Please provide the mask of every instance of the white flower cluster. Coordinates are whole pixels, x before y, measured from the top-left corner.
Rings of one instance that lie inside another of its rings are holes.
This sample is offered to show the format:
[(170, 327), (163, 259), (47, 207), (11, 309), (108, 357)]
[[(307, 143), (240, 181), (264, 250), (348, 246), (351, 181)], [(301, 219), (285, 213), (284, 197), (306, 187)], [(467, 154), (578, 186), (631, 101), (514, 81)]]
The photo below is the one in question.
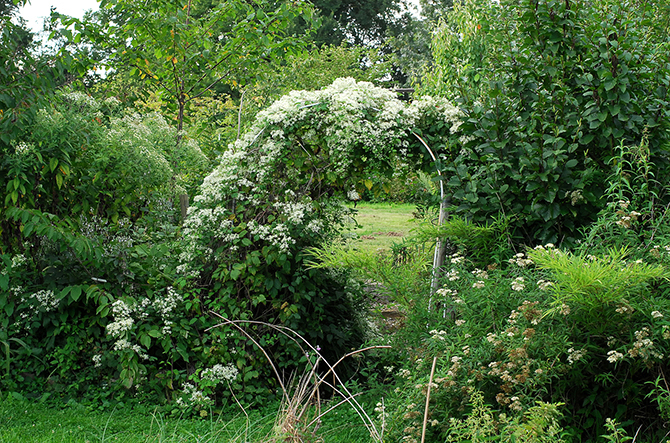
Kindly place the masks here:
[(153, 304), (155, 309), (161, 316), (164, 319), (168, 318), (182, 300), (182, 296), (171, 286), (167, 288), (167, 295), (163, 298), (156, 297)]
[(471, 272), (476, 278), (477, 278), (481, 280), (485, 280), (489, 278), (488, 272), (487, 271), (476, 268)]
[(634, 333), (636, 340), (633, 344), (632, 348), (628, 350), (628, 354), (632, 357), (640, 357), (646, 361), (652, 357), (661, 360), (663, 359), (663, 355), (656, 350), (655, 345), (650, 338), (650, 328), (645, 327)]
[(515, 264), (520, 267), (523, 268), (533, 264), (533, 262), (531, 259), (527, 258), (525, 253), (517, 253), (514, 258), (509, 259), (508, 262), (511, 264)]
[(99, 108), (99, 103), (93, 98), (87, 94), (77, 91), (67, 92), (62, 94), (62, 97), (71, 103), (78, 106), (85, 107), (89, 108), (94, 110)]
[(147, 360), (149, 357), (139, 345), (130, 343), (127, 339), (123, 338), (114, 343), (114, 351), (122, 351), (128, 349), (132, 351), (138, 355), (138, 356), (144, 360)]
[[(24, 255), (20, 254), (13, 256), (11, 262), (11, 267), (12, 269), (16, 269), (22, 267), (27, 261)], [(9, 269), (5, 267), (4, 266), (2, 270), (0, 273), (2, 275), (7, 275)]]
[(112, 96), (107, 98), (102, 102), (106, 105), (110, 107), (117, 107), (121, 105), (121, 103), (116, 97)]
[(518, 277), (513, 280), (511, 284), (511, 288), (515, 291), (523, 291), (525, 288), (525, 281), (523, 277)]
[(43, 308), (47, 312), (57, 309), (61, 301), (57, 298), (52, 290), (41, 290), (29, 296), (31, 297), (29, 298), (35, 300), (38, 308)]
[(377, 419), (381, 421), (385, 421), (389, 416), (389, 415), (386, 411), (384, 403), (384, 399), (382, 398), (381, 402), (378, 402), (374, 410), (378, 415), (377, 414)]
[(460, 278), (458, 270), (454, 269), (451, 269), (446, 275), (449, 281), (454, 281), (459, 279)]
[(114, 316), (114, 321), (110, 323), (106, 326), (107, 333), (114, 338), (119, 338), (131, 330), (134, 323), (134, 321), (131, 315), (133, 311), (131, 307), (126, 304), (123, 300), (116, 300), (112, 305), (112, 312)]
[(464, 257), (458, 253), (453, 253), (455, 254), (451, 255), (450, 260), (451, 264), (460, 264), (464, 261)]
[(212, 400), (201, 391), (199, 391), (195, 385), (191, 383), (185, 383), (183, 387), (183, 392), (185, 396), (190, 404), (188, 404), (184, 401), (182, 397), (178, 398), (176, 402), (178, 406), (184, 408), (188, 406), (193, 406), (199, 409), (207, 407), (212, 404)]
[(307, 214), (312, 212), (313, 208), (311, 202), (304, 203), (298, 202), (276, 202), (274, 206), (286, 219), (287, 223), (295, 225), (301, 224)]
[(573, 348), (569, 348), (568, 351), (568, 355), (567, 359), (569, 364), (571, 365), (580, 360), (584, 357), (586, 353), (586, 349), (576, 350)]
[(233, 365), (229, 364), (225, 366), (221, 364), (216, 364), (211, 368), (207, 368), (203, 370), (201, 374), (201, 378), (208, 380), (212, 382), (219, 383), (225, 381), (230, 382), (234, 380), (237, 376), (239, 372), (237, 368)]
[(625, 355), (621, 353), (614, 350), (612, 350), (607, 353), (608, 356), (607, 359), (610, 363), (615, 363), (623, 359)]
[(15, 152), (20, 155), (25, 155), (35, 150), (34, 144), (23, 142), (19, 142), (15, 147)]
[(446, 336), (447, 332), (443, 330), (437, 331), (439, 330), (432, 330), (428, 333), (431, 335), (431, 339), (435, 340), (444, 341)]
[(290, 235), (288, 226), (286, 224), (280, 223), (273, 226), (259, 224), (252, 220), (248, 224), (247, 226), (251, 234), (257, 236), (261, 239), (269, 242), (278, 247), (281, 252), (288, 252), (290, 245), (294, 244), (295, 240)]
[(455, 296), (457, 295), (457, 291), (447, 288), (441, 288), (436, 291), (436, 294), (445, 298)]
[[(424, 97), (408, 105), (398, 100), (394, 92), (349, 78), (336, 80), (332, 85), (318, 91), (292, 91), (258, 114), (252, 127), (220, 156), (217, 168), (204, 179), (184, 226), (185, 250), (180, 257), (179, 273), (197, 276), (197, 259), (212, 260), (212, 249), (227, 255), (235, 251), (238, 238), (235, 227), (252, 241), (271, 245), (288, 254), (299, 238), (330, 233), (329, 228), (343, 222), (342, 196), (324, 198), (322, 194), (323, 184), (331, 176), (344, 177), (349, 199), (360, 199), (352, 185), (360, 168), (373, 170), (377, 164), (392, 164), (401, 151), (409, 146), (407, 135), (423, 115), (429, 114), (450, 124), (453, 132), (457, 131), (462, 117), (460, 111), (445, 100)], [(297, 168), (286, 167), (286, 159), (306, 154), (314, 168), (312, 174)], [(318, 207), (309, 199), (319, 194)], [(297, 138), (294, 130), (297, 126), (304, 129)], [(245, 208), (243, 217), (240, 208)]]

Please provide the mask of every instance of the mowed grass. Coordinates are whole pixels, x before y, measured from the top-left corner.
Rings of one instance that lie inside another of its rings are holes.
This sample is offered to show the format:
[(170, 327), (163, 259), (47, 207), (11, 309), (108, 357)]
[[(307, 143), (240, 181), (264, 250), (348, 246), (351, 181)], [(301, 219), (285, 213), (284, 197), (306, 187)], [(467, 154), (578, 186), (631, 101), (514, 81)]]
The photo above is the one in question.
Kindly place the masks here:
[(401, 243), (404, 237), (408, 236), (412, 230), (418, 227), (419, 221), (413, 217), (413, 213), (416, 209), (415, 204), (371, 203), (359, 202), (354, 209), (356, 213), (354, 218), (360, 227), (356, 229), (353, 219), (345, 232), (345, 236), (350, 235), (353, 246), (364, 250), (373, 251), (380, 249), (390, 249), (394, 243)]
[[(154, 412), (140, 412), (127, 408), (113, 408), (103, 411), (92, 411), (82, 406), (68, 406), (62, 409), (50, 407), (44, 404), (25, 401), (17, 401), (5, 400), (0, 408), (0, 443), (44, 442), (48, 443), (63, 442), (215, 442), (245, 442), (246, 420), (244, 416), (219, 417), (211, 419), (184, 419), (168, 417), (164, 413)], [(267, 434), (271, 431), (274, 417), (269, 417), (254, 413), (250, 422), (250, 438), (261, 437), (263, 431)]]
[[(248, 418), (239, 410), (215, 417), (193, 418), (172, 417), (155, 409), (145, 408), (139, 410), (128, 407), (112, 408), (103, 411), (91, 410), (80, 405), (54, 407), (42, 402), (15, 399), (3, 392), (0, 401), (0, 443), (17, 443), (36, 442), (42, 443), (71, 442), (92, 443), (112, 442), (131, 443), (140, 442), (165, 443), (186, 442), (265, 443), (281, 441), (272, 439), (279, 406), (274, 406), (259, 410), (247, 410)], [(367, 431), (354, 412), (345, 406), (341, 406), (325, 415), (317, 435), (327, 442), (368, 443), (372, 441)]]

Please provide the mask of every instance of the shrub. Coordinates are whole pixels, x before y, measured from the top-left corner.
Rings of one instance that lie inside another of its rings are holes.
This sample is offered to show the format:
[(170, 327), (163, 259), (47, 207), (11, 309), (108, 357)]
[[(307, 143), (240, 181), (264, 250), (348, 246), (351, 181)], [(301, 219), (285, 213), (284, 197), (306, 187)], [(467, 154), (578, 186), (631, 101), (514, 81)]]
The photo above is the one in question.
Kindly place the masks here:
[[(663, 408), (666, 393), (653, 387), (659, 375), (665, 373), (664, 357), (670, 349), (670, 331), (666, 321), (669, 304), (665, 296), (667, 272), (660, 266), (626, 260), (619, 250), (604, 256), (575, 255), (549, 245), (510, 257), (506, 267), (473, 268), (466, 255), (455, 254), (448, 257), (442, 287), (432, 294), (427, 284), (422, 293), (409, 302), (404, 328), (389, 339), (395, 348), (379, 365), (392, 371), (396, 378), (396, 390), (385, 388), (384, 411), (389, 438), (418, 440), (424, 421), (423, 412), (429, 384), (431, 388), (427, 432), (430, 439), (460, 438), (489, 435), (495, 441), (507, 441), (508, 435), (524, 429), (538, 402), (550, 402), (563, 413), (561, 435), (565, 440), (594, 441), (609, 430), (610, 418), (654, 438), (662, 436), (664, 419), (658, 417), (656, 407)], [(559, 437), (556, 421), (535, 437), (549, 439)], [(437, 364), (433, 375), (429, 375), (434, 356)]]
[[(446, 90), (457, 93), (467, 117), (461, 129), (469, 136), (464, 149), (442, 158), (450, 177), (447, 184), (454, 213), (482, 224), (495, 215), (516, 216), (515, 237), (522, 242), (561, 243), (575, 245), (580, 229), (595, 221), (595, 216), (604, 206), (603, 192), (619, 145), (638, 145), (645, 139), (659, 179), (667, 167), (667, 153), (663, 146), (668, 137), (668, 87), (670, 76), (665, 21), (651, 19), (656, 15), (667, 17), (666, 3), (597, 1), (593, 2), (565, 2), (554, 0), (527, 0), (520, 2), (502, 2), (477, 9), (478, 2), (463, 2), (437, 35), (435, 45), (460, 48), (457, 52), (442, 51), (437, 65), (461, 66), (462, 70), (446, 68), (441, 78), (429, 77), (424, 91), (433, 92)], [(461, 51), (471, 58), (460, 58)]]

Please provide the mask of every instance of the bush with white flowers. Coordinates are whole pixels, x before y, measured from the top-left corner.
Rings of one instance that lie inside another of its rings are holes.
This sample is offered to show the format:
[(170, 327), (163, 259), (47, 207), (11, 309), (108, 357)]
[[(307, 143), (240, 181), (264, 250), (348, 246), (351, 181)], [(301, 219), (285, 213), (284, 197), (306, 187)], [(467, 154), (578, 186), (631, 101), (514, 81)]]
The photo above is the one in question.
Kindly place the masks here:
[[(400, 101), (394, 92), (366, 83), (344, 78), (319, 91), (293, 91), (260, 113), (247, 133), (229, 147), (219, 158), (219, 165), (204, 181), (190, 208), (183, 229), (184, 239), (178, 272), (196, 287), (208, 286), (209, 291), (199, 297), (199, 303), (229, 319), (252, 319), (287, 326), (324, 347), (335, 358), (351, 348), (361, 327), (352, 325), (352, 292), (347, 289), (346, 281), (319, 270), (305, 269), (303, 250), (334, 237), (350, 212), (344, 204), (349, 194), (360, 194), (379, 185), (372, 178), (391, 174), (399, 168), (416, 168), (430, 165), (430, 158), (417, 136), (437, 124), (448, 134), (457, 133), (461, 116), (459, 110), (444, 100), (427, 97), (408, 103)], [(280, 364), (292, 365), (300, 360), (299, 351), (282, 337), (274, 338), (272, 332), (259, 327), (258, 334), (275, 344)], [(455, 135), (441, 141), (441, 148), (457, 141)]]

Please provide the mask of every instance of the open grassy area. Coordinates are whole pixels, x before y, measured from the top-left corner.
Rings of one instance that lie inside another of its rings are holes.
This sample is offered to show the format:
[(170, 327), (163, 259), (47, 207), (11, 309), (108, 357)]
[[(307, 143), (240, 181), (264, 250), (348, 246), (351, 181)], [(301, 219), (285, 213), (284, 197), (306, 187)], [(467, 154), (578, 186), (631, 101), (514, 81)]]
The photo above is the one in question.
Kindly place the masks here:
[[(92, 443), (97, 442), (159, 442), (258, 443), (272, 442), (273, 430), (279, 407), (269, 407), (263, 410), (247, 410), (248, 418), (239, 410), (231, 410), (229, 414), (212, 417), (187, 419), (179, 417), (172, 417), (155, 409), (133, 409), (129, 407), (119, 407), (103, 411), (91, 410), (80, 405), (67, 406), (63, 408), (55, 408), (45, 403), (18, 400), (4, 392), (0, 401), (0, 443), (14, 443), (37, 442), (43, 443), (70, 442)], [(352, 411), (343, 406), (325, 415), (318, 434), (324, 441), (366, 443), (371, 441), (365, 428)]]
[(402, 238), (408, 235), (410, 231), (418, 226), (419, 221), (414, 218), (415, 205), (411, 204), (377, 203), (371, 203), (359, 202), (354, 209), (357, 211), (355, 218), (360, 227), (356, 230), (353, 220), (349, 231), (355, 234), (355, 245), (366, 250), (388, 249), (395, 243), (402, 243)]

